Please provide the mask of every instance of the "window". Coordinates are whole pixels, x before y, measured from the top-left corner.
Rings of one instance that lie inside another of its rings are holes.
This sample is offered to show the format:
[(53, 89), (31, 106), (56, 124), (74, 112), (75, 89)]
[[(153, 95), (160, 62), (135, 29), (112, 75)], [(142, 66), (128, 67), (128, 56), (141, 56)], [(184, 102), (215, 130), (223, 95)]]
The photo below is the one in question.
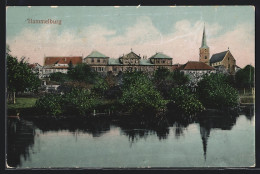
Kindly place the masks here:
[(94, 58), (92, 58), (91, 60), (92, 64), (94, 62)]
[(101, 71), (101, 67), (98, 67), (98, 71)]
[(117, 70), (116, 66), (113, 70), (113, 71), (117, 71)]
[(106, 60), (104, 58), (103, 63), (106, 63)]
[(207, 59), (207, 56), (205, 56), (205, 59)]
[(163, 60), (162, 63), (165, 63), (165, 60)]
[(97, 62), (100, 63), (100, 59), (97, 59)]

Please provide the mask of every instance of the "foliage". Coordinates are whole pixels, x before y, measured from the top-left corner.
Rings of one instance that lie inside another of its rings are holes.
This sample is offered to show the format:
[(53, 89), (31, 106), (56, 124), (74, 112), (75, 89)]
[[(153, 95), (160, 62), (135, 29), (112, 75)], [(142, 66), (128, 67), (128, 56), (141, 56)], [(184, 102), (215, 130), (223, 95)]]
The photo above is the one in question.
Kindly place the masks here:
[(165, 109), (166, 103), (166, 102), (155, 88), (149, 78), (143, 74), (138, 72), (129, 72), (125, 74), (124, 75), (123, 79), (124, 85), (122, 92), (122, 96), (119, 101), (119, 102), (123, 107), (126, 111), (128, 111), (132, 113), (149, 113)]
[(50, 75), (50, 79), (51, 81), (55, 81), (61, 83), (63, 83), (69, 80), (69, 79), (68, 75), (60, 72), (55, 72), (57, 73), (51, 73)]
[(8, 104), (8, 109), (17, 109), (26, 108), (30, 108), (34, 106), (37, 99), (38, 98), (28, 98), (18, 97), (16, 100), (16, 104)]
[(175, 87), (187, 84), (189, 81), (189, 80), (188, 76), (184, 75), (185, 74), (179, 71), (170, 72), (169, 69), (165, 68), (158, 68), (155, 72), (153, 77), (153, 81), (156, 86), (157, 89), (161, 92), (164, 97), (164, 98), (168, 98), (170, 89), (174, 87)]
[(89, 65), (85, 64), (79, 64), (77, 65), (72, 69), (68, 71), (68, 74), (70, 78), (71, 79), (75, 81), (83, 82), (87, 83), (91, 83), (92, 84), (95, 82), (96, 78), (98, 75), (97, 73), (93, 71)]
[(104, 78), (100, 77), (98, 78), (97, 78), (92, 89), (92, 91), (96, 94), (101, 97), (103, 97), (105, 92), (106, 92), (107, 89), (108, 91), (108, 85)]
[(26, 90), (31, 91), (36, 91), (38, 87), (39, 87), (41, 82), (37, 75), (38, 74), (34, 74), (25, 61), (25, 58), (22, 58), (21, 61), (18, 61), (16, 57), (12, 57), (11, 55), (7, 54), (7, 77), (8, 91), (13, 92), (22, 92)]
[(36, 73), (35, 75), (29, 67), (28, 64), (25, 60), (25, 58), (22, 58), (21, 61), (18, 61), (16, 57), (12, 57), (11, 55), (7, 53), (7, 76), (8, 94), (8, 98), (12, 100), (12, 103), (15, 103), (15, 94), (16, 92), (33, 91), (33, 92), (37, 91), (38, 87), (40, 86), (41, 82)]
[(40, 113), (54, 116), (58, 115), (62, 113), (62, 97), (61, 95), (53, 94), (46, 94), (46, 95), (40, 98), (36, 101), (35, 107)]
[(170, 97), (175, 106), (177, 110), (181, 111), (185, 115), (190, 115), (188, 116), (194, 115), (197, 113), (201, 112), (205, 109), (201, 102), (200, 102), (195, 94), (191, 93), (191, 91), (185, 86), (181, 86), (179, 87), (171, 88)]
[(229, 81), (226, 75), (222, 74), (209, 74), (211, 75), (206, 75), (198, 84), (198, 93), (200, 100), (203, 104), (204, 106), (212, 108), (221, 109), (229, 107), (233, 107), (237, 106), (238, 102), (238, 91), (229, 84), (228, 81)]
[(60, 114), (70, 114), (85, 115), (93, 110), (99, 103), (99, 102), (93, 95), (89, 90), (83, 89), (73, 88), (70, 92), (66, 93), (63, 95), (52, 94), (48, 94), (41, 98), (37, 100), (35, 105), (37, 109), (43, 113), (44, 114), (56, 116)]
[(236, 87), (239, 88), (247, 88), (254, 87), (255, 83), (254, 75), (255, 71), (255, 68), (253, 66), (249, 65), (245, 66), (242, 70), (241, 68), (235, 75)]
[(86, 113), (91, 112), (94, 108), (96, 106), (99, 104), (99, 101), (93, 96), (89, 90), (84, 89), (80, 89), (74, 88), (72, 91), (64, 95), (64, 99), (62, 109), (63, 107), (64, 112), (69, 113), (82, 115), (86, 115)]
[(107, 77), (106, 75), (105, 80), (108, 86), (110, 87), (114, 87), (117, 83), (117, 77), (113, 75), (113, 74), (110, 70), (107, 74)]

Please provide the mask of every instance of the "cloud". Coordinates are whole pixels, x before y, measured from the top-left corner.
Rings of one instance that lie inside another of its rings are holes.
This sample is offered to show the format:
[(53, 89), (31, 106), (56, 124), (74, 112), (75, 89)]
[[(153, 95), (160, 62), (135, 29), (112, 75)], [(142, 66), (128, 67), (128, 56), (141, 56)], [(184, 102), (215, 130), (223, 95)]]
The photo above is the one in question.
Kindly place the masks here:
[[(182, 20), (175, 23), (168, 34), (162, 34), (154, 25), (151, 19), (145, 16), (140, 16), (133, 25), (125, 29), (125, 33), (118, 34), (116, 30), (111, 30), (100, 24), (97, 24), (83, 28), (78, 28), (74, 30), (70, 29), (59, 31), (59, 27), (55, 25), (44, 25), (38, 29), (32, 29), (26, 28), (22, 30), (20, 34), (12, 39), (7, 38), (7, 42), (10, 46), (13, 55), (20, 57), (24, 56), (29, 58), (31, 63), (36, 62), (43, 64), (44, 55), (49, 56), (87, 56), (93, 50), (97, 50), (112, 58), (117, 58), (121, 55), (130, 52), (131, 47), (136, 54), (151, 56), (157, 52), (162, 52), (174, 58), (174, 63), (184, 63), (190, 60), (199, 60), (199, 48), (201, 45), (202, 33), (204, 24), (202, 20), (192, 23), (188, 20)], [(254, 26), (250, 26), (243, 24), (237, 26), (232, 30), (223, 32), (225, 26), (221, 26), (217, 23), (206, 23), (207, 42), (210, 49), (210, 53), (212, 54), (224, 51), (229, 47), (239, 66), (244, 66), (251, 63), (254, 66)]]

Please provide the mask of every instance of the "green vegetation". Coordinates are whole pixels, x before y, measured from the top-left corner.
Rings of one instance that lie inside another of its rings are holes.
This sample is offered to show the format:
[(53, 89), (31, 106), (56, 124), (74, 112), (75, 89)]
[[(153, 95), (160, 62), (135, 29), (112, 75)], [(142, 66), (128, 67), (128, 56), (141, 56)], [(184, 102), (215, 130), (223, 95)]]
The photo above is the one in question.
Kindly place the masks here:
[(37, 98), (23, 98), (17, 97), (16, 99), (16, 103), (14, 104), (8, 104), (8, 109), (17, 109), (30, 108), (34, 106), (36, 102)]
[(194, 115), (197, 113), (201, 112), (205, 109), (201, 102), (200, 102), (195, 94), (191, 93), (191, 92), (186, 86), (182, 86), (180, 87), (172, 88), (171, 92), (170, 93), (170, 97), (172, 101), (173, 104), (171, 106), (177, 110), (185, 115), (192, 116), (190, 115)]
[(163, 97), (167, 99), (169, 96), (170, 95), (169, 92), (171, 89), (172, 88), (187, 84), (189, 81), (189, 80), (188, 76), (184, 75), (185, 74), (179, 71), (170, 72), (168, 69), (164, 68), (158, 68), (155, 72), (154, 76), (153, 77), (153, 81), (156, 87), (161, 93), (163, 96)]
[(228, 83), (229, 80), (227, 76), (223, 74), (209, 74), (211, 75), (206, 75), (198, 84), (198, 93), (200, 101), (202, 102), (205, 107), (212, 108), (221, 109), (230, 107), (234, 107), (238, 105), (238, 91), (234, 88)]
[(18, 92), (31, 91), (37, 91), (38, 87), (40, 86), (41, 82), (37, 75), (33, 73), (31, 69), (29, 68), (28, 64), (25, 60), (25, 58), (22, 58), (19, 62), (16, 57), (13, 57), (9, 54), (7, 54), (7, 76), (8, 96), (8, 100), (14, 103), (16, 102), (15, 98), (15, 94)]
[(58, 72), (50, 74), (50, 79), (51, 81), (55, 81), (61, 83), (61, 84), (67, 81), (69, 81), (69, 79), (68, 75), (60, 72)]
[(61, 95), (53, 94), (48, 94), (43, 97), (42, 97), (36, 101), (35, 108), (40, 114), (44, 114), (51, 115), (55, 116), (62, 113), (62, 97)]
[(166, 102), (155, 88), (153, 85), (152, 81), (145, 75), (141, 73), (137, 72), (132, 72), (134, 73), (126, 73), (123, 78), (124, 86), (122, 92), (122, 96), (119, 101), (119, 102), (122, 106), (123, 109), (129, 112), (134, 113), (152, 113), (161, 110), (165, 109), (166, 105)]
[(64, 113), (73, 114), (77, 114), (85, 116), (88, 112), (89, 113), (95, 109), (99, 103), (99, 101), (89, 90), (83, 89), (73, 89), (72, 91), (68, 93), (63, 96), (62, 106), (63, 110)]
[(88, 113), (89, 113), (99, 104), (99, 100), (94, 97), (89, 90), (83, 89), (79, 89), (75, 88), (70, 92), (63, 94), (65, 95), (53, 94), (48, 94), (43, 97), (42, 97), (36, 101), (36, 103), (35, 108), (40, 111), (41, 114), (45, 114), (55, 116), (63, 114), (68, 115), (80, 115), (85, 116), (87, 112)]
[(255, 68), (250, 65), (245, 66), (243, 69), (242, 69), (237, 72), (235, 76), (236, 86), (236, 87), (240, 89), (243, 88), (249, 88), (254, 87), (255, 83), (254, 75), (255, 69)]

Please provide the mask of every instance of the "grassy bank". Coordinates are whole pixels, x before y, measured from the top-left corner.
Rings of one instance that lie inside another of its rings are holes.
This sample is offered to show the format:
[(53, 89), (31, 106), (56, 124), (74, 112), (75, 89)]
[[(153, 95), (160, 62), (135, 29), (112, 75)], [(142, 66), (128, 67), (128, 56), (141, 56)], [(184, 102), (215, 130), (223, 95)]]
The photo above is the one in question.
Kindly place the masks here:
[(16, 98), (16, 104), (8, 104), (8, 109), (19, 109), (26, 108), (30, 108), (34, 106), (37, 99), (38, 98), (18, 98), (20, 97)]
[(30, 97), (32, 98), (21, 97), (17, 97), (16, 99), (16, 103), (14, 104), (8, 104), (7, 107), (7, 113), (9, 116), (12, 115), (17, 115), (15, 114), (20, 113), (26, 111), (32, 112), (31, 111), (32, 109), (35, 104), (35, 103), (37, 99), (38, 98), (34, 98)]

